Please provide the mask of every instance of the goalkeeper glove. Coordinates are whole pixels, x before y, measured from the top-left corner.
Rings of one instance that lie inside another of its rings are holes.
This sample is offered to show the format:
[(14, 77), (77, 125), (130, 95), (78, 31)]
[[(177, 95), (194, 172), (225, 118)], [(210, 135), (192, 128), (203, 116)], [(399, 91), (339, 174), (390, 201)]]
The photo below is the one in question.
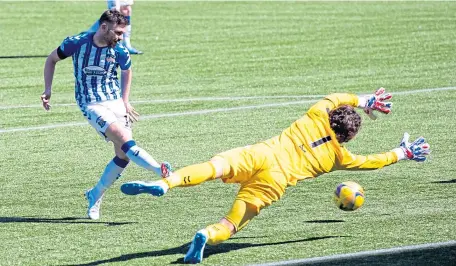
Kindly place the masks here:
[(376, 118), (375, 114), (372, 112), (375, 110), (385, 114), (387, 114), (391, 112), (392, 104), (391, 102), (384, 102), (387, 100), (391, 99), (392, 95), (388, 93), (385, 93), (385, 89), (384, 88), (380, 88), (372, 95), (370, 95), (365, 98), (364, 111), (371, 119), (375, 120)]
[(430, 154), (430, 146), (423, 137), (420, 137), (410, 144), (409, 139), (410, 135), (406, 132), (404, 135), (402, 140), (400, 144), (400, 148), (394, 149), (394, 150), (398, 156), (399, 160), (404, 159), (413, 160), (419, 162), (423, 162), (426, 160), (426, 156)]

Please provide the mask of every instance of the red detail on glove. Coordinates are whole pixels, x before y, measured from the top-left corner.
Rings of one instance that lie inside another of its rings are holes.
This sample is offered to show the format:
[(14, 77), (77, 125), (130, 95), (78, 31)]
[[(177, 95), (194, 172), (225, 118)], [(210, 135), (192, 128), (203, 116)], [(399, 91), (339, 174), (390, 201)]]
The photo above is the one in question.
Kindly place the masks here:
[(163, 178), (165, 178), (169, 176), (170, 175), (168, 167), (167, 168), (166, 164), (162, 163), (160, 169), (161, 167), (162, 177)]
[(408, 148), (403, 148), (403, 150), (408, 159), (413, 159), (414, 155), (411, 150), (407, 149)]
[(391, 112), (391, 109), (385, 106), (386, 104), (382, 102), (376, 101), (374, 103), (373, 109), (376, 110), (377, 110), (383, 113), (387, 114)]

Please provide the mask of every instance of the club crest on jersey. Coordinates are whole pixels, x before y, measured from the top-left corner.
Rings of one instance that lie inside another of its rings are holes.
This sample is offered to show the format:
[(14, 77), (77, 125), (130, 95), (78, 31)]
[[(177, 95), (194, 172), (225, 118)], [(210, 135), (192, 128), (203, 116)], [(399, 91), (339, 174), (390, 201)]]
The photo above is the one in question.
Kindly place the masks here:
[(115, 57), (116, 59), (115, 55), (111, 54), (108, 54), (105, 59), (106, 61), (111, 63), (115, 63)]
[(107, 74), (107, 71), (103, 68), (99, 66), (88, 66), (83, 69), (83, 71), (84, 73), (89, 76), (103, 76)]
[(103, 120), (101, 116), (99, 116), (96, 121), (97, 124), (102, 128), (106, 125), (106, 121)]

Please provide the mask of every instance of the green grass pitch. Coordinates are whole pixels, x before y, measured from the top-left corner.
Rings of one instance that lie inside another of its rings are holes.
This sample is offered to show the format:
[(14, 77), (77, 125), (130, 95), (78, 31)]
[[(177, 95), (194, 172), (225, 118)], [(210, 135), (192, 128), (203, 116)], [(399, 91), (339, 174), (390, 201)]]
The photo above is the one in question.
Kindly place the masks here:
[[(456, 86), (455, 20), (456, 2), (215, 2), (155, 2), (137, 0), (134, 6), (132, 43), (145, 54), (133, 57), (133, 82), (131, 99), (144, 119), (134, 126), (135, 140), (158, 160), (167, 160), (176, 168), (207, 160), (218, 152), (264, 140), (277, 134), (306, 111), (311, 99), (290, 96), (323, 95), (334, 92), (367, 93), (381, 86), (398, 93), (393, 98), (393, 114), (372, 121), (363, 115), (364, 123), (358, 137), (347, 146), (355, 153), (365, 154), (386, 151), (397, 146), (405, 130), (414, 138), (424, 134), (431, 146), (432, 156), (427, 163), (402, 162), (384, 169), (370, 172), (335, 172), (288, 189), (283, 199), (266, 209), (235, 237), (218, 246), (207, 249), (203, 265), (241, 265), (307, 258), (402, 246), (455, 240), (456, 151), (454, 147)], [(83, 191), (95, 184), (105, 165), (113, 156), (111, 144), (105, 144), (86, 123), (74, 103), (71, 59), (60, 62), (55, 73), (51, 113), (40, 108), (39, 96), (44, 88), (42, 75), (45, 58), (65, 37), (86, 30), (106, 8), (105, 1), (66, 1), (48, 2), (0, 1), (0, 27), (2, 34), (0, 54), (0, 265), (157, 265), (180, 264), (194, 233), (209, 224), (217, 221), (229, 210), (238, 187), (217, 181), (186, 189), (175, 189), (157, 200), (145, 195), (134, 197), (124, 196), (118, 188), (122, 182), (134, 180), (151, 180), (159, 178), (134, 165), (129, 166), (124, 175), (105, 195), (101, 219), (95, 222), (85, 219), (86, 206)], [(347, 180), (359, 182), (366, 190), (366, 203), (360, 210), (350, 213), (340, 212), (331, 201), (336, 184)], [(43, 125), (57, 126), (49, 129), (35, 129)]]

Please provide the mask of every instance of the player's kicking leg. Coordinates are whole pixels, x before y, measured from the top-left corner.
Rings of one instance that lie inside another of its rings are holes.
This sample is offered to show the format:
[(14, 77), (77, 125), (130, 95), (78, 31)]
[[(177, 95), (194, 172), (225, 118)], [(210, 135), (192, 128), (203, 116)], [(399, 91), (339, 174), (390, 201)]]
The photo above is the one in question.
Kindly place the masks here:
[[(157, 181), (135, 181), (129, 182), (122, 184), (121, 189), (124, 194), (131, 195), (136, 195), (144, 193), (147, 193), (158, 197), (164, 195), (169, 189), (169, 185), (163, 180), (159, 180)], [(162, 177), (164, 178), (168, 177), (171, 173), (171, 165), (167, 162), (163, 162), (161, 166)]]
[(144, 193), (147, 193), (158, 197), (164, 195), (169, 189), (169, 187), (165, 183), (160, 180), (156, 181), (135, 181), (129, 182), (122, 184), (121, 189), (121, 190), (124, 194), (131, 195), (136, 195)]
[(102, 103), (88, 105), (81, 107), (81, 110), (89, 122), (106, 141), (112, 141), (114, 144), (114, 151), (116, 155), (108, 164), (105, 169), (97, 184), (86, 193), (88, 204), (88, 215), (90, 219), (100, 219), (100, 211), (101, 199), (105, 192), (121, 175), (130, 160), (140, 166), (161, 176), (163, 170), (167, 174), (172, 173), (169, 164), (165, 163), (166, 166), (161, 167), (150, 154), (136, 144), (132, 138), (132, 134), (130, 124), (126, 121), (127, 117), (124, 104), (122, 100), (106, 101)]

